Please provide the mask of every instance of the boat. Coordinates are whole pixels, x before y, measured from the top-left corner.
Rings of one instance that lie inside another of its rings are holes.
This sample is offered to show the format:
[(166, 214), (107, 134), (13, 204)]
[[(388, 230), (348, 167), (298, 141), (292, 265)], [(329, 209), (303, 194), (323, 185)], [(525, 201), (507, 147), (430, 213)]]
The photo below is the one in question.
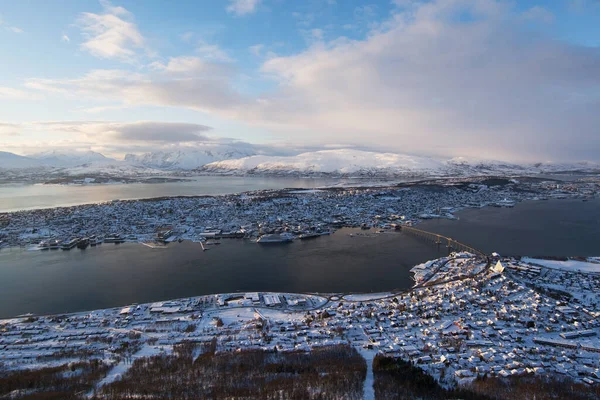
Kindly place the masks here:
[(509, 200), (505, 198), (506, 199), (501, 200), (496, 203), (496, 207), (504, 207), (511, 208), (515, 206), (515, 202), (511, 200)]
[(62, 250), (69, 250), (76, 246), (79, 241), (79, 238), (73, 238), (61, 244), (63, 245), (60, 246)]
[(265, 244), (270, 243), (287, 243), (291, 242), (294, 238), (295, 237), (291, 234), (286, 232), (287, 233), (275, 234), (268, 234), (262, 235), (259, 239), (258, 237), (257, 243)]
[(125, 239), (119, 234), (110, 234), (105, 237), (104, 242), (109, 243), (113, 243), (117, 244), (125, 242)]
[(89, 243), (89, 238), (85, 237), (78, 241), (77, 246), (80, 249), (84, 249), (88, 247)]
[(103, 240), (101, 237), (96, 237), (98, 236), (94, 235), (89, 238), (89, 242), (90, 246), (94, 246), (102, 244)]
[(48, 250), (50, 249), (49, 242), (44, 240), (39, 243), (38, 246), (41, 250)]
[(305, 233), (298, 236), (298, 237), (300, 240), (304, 240), (313, 239), (319, 237), (323, 235), (329, 234), (329, 232), (325, 233), (316, 233), (312, 232), (314, 233)]
[(56, 239), (53, 239), (48, 242), (50, 250), (56, 250), (60, 248), (60, 241)]

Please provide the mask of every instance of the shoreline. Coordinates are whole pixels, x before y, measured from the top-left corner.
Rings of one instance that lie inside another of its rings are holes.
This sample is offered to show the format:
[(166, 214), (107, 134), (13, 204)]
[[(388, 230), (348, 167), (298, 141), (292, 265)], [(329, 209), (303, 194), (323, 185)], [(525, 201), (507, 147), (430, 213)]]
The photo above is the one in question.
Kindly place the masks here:
[[(572, 275), (565, 263), (562, 270), (542, 267), (507, 258), (498, 258), (502, 267), (466, 253), (460, 253), (450, 257), (439, 258), (413, 268), (420, 271), (429, 270), (428, 283), (399, 293), (385, 292), (365, 294), (262, 292), (225, 293), (191, 297), (67, 314), (28, 316), (0, 320), (3, 331), (0, 359), (8, 371), (34, 370), (46, 367), (57, 367), (83, 359), (94, 360), (105, 367), (106, 373), (98, 378), (96, 389), (123, 378), (134, 360), (142, 360), (150, 356), (177, 356), (177, 350), (183, 345), (200, 347), (210, 343), (216, 353), (234, 354), (246, 351), (283, 352), (309, 352), (324, 346), (346, 345), (361, 351), (414, 362), (442, 385), (468, 384), (478, 377), (564, 374), (579, 382), (600, 382), (594, 375), (600, 365), (599, 312), (589, 310), (600, 286), (600, 276), (581, 273)], [(580, 295), (558, 304), (549, 289), (557, 279), (563, 282), (562, 291), (579, 294), (581, 282), (594, 283), (584, 291), (593, 299)], [(541, 329), (553, 319), (564, 326), (560, 331)], [(583, 375), (569, 371), (586, 371)]]
[[(546, 181), (523, 182), (504, 180), (500, 184), (484, 180), (480, 183), (430, 180), (392, 186), (372, 187), (336, 187), (301, 189), (297, 188), (258, 190), (222, 195), (169, 196), (132, 200), (119, 200), (66, 207), (58, 207), (0, 213), (0, 240), (6, 246), (31, 245), (33, 241), (89, 236), (105, 236), (111, 233), (120, 233), (130, 241), (141, 242), (153, 241), (161, 228), (169, 225), (177, 239), (196, 241), (202, 237), (235, 235), (250, 238), (269, 233), (291, 232), (297, 236), (304, 233), (331, 231), (341, 227), (369, 226), (378, 229), (387, 229), (396, 224), (415, 225), (425, 219), (456, 219), (456, 213), (469, 208), (481, 208), (489, 206), (510, 207), (527, 200), (578, 198), (585, 200), (597, 198), (600, 191), (593, 183), (581, 182), (564, 184), (570, 191), (559, 189), (560, 185), (550, 184)], [(94, 228), (75, 231), (64, 220), (81, 217), (99, 221)], [(273, 221), (268, 215), (283, 213), (294, 216), (283, 221)], [(367, 213), (354, 212), (352, 208), (373, 209)], [(194, 216), (182, 211), (186, 209), (196, 209)], [(159, 219), (150, 216), (158, 213), (164, 215)], [(117, 224), (106, 224), (117, 217)], [(34, 227), (28, 234), (24, 226)], [(310, 211), (305, 211), (310, 202)]]

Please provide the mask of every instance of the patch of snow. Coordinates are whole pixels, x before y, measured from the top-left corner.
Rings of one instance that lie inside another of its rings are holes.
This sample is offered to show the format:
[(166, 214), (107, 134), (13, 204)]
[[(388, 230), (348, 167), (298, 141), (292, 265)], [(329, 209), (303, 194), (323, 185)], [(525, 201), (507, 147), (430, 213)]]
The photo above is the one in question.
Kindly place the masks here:
[(586, 262), (573, 260), (563, 261), (540, 259), (532, 258), (528, 257), (524, 257), (520, 260), (523, 262), (541, 265), (553, 269), (557, 269), (569, 271), (595, 272), (600, 273), (600, 264), (591, 262)]

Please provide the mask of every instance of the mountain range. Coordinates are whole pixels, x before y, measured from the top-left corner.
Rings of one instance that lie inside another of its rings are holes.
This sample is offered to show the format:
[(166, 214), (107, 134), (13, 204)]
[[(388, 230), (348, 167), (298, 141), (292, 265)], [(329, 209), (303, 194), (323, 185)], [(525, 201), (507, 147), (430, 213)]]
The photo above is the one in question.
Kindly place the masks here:
[(350, 149), (326, 150), (302, 153), (294, 156), (257, 155), (246, 149), (238, 149), (229, 145), (217, 145), (212, 147), (152, 152), (139, 155), (127, 154), (123, 160), (117, 160), (92, 151), (80, 152), (64, 152), (54, 151), (24, 156), (6, 152), (0, 152), (0, 169), (11, 170), (27, 169), (61, 171), (70, 175), (91, 174), (99, 172), (113, 171), (113, 175), (124, 174), (134, 171), (136, 175), (143, 173), (154, 174), (163, 172), (188, 171), (196, 173), (286, 175), (371, 176), (467, 176), (490, 175), (519, 175), (564, 172), (600, 172), (600, 164), (586, 162), (572, 163), (540, 163), (518, 164), (499, 161), (460, 157), (447, 159), (391, 153), (374, 152)]

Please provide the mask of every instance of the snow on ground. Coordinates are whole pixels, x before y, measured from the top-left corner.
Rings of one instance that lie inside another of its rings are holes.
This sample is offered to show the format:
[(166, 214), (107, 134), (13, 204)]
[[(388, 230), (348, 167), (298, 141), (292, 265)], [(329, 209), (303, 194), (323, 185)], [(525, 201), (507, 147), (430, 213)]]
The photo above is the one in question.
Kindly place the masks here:
[(254, 309), (250, 308), (234, 308), (227, 310), (220, 310), (214, 314), (216, 318), (218, 316), (222, 320), (225, 325), (229, 325), (233, 323), (239, 322), (250, 321), (256, 318)]
[(363, 356), (367, 363), (367, 374), (363, 385), (363, 400), (373, 400), (375, 397), (374, 388), (373, 364), (373, 360), (378, 351), (376, 350), (369, 350), (362, 348), (358, 348), (359, 353)]
[(363, 301), (376, 300), (388, 297), (393, 295), (395, 293), (389, 292), (383, 292), (382, 293), (378, 293), (356, 294), (352, 294), (343, 296), (343, 299), (349, 301)]
[(128, 370), (136, 359), (141, 358), (154, 356), (171, 350), (171, 346), (158, 346), (145, 344), (141, 349), (129, 358), (124, 357), (121, 361), (112, 368), (107, 374), (96, 386), (97, 389), (104, 385), (108, 384), (120, 379)]
[(294, 156), (270, 156), (260, 155), (215, 162), (205, 165), (210, 169), (280, 171), (285, 170), (330, 173), (334, 172), (343, 173), (353, 173), (363, 170), (390, 170), (413, 171), (437, 171), (444, 165), (439, 161), (429, 158), (390, 153), (380, 153), (348, 149), (328, 150), (304, 153)]
[(532, 258), (528, 257), (524, 257), (520, 260), (523, 262), (541, 265), (542, 266), (553, 269), (558, 269), (568, 271), (572, 271), (595, 272), (600, 273), (600, 263), (585, 262), (572, 260), (564, 261), (549, 260)]
[(260, 309), (259, 312), (260, 314), (268, 319), (287, 322), (297, 322), (302, 321), (305, 315), (306, 311), (290, 312), (286, 312), (281, 310), (273, 309)]

